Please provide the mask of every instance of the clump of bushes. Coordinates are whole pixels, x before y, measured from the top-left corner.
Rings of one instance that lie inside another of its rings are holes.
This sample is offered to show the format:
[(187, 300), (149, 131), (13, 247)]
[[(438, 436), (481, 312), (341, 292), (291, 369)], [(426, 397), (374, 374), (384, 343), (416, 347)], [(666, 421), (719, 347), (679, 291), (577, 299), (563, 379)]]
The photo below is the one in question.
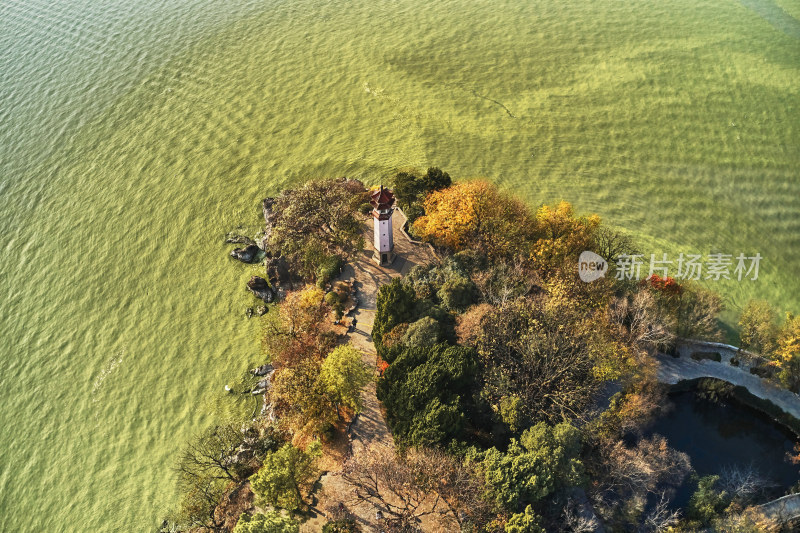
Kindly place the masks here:
[(339, 282), (334, 285), (332, 290), (325, 294), (324, 300), (326, 304), (330, 306), (335, 313), (337, 322), (343, 317), (345, 304), (349, 301), (351, 288), (346, 282)]
[(430, 167), (422, 177), (412, 172), (399, 172), (394, 179), (394, 191), (398, 204), (402, 208), (411, 224), (418, 218), (424, 214), (422, 203), (428, 193), (432, 191), (443, 189), (451, 186), (452, 181), (448, 173), (436, 167)]
[(324, 287), (340, 273), (343, 265), (343, 261), (341, 257), (337, 255), (331, 255), (324, 258), (317, 267), (315, 272), (316, 280), (316, 285), (321, 288)]
[(795, 393), (800, 392), (800, 315), (787, 314), (782, 325), (779, 324), (777, 312), (764, 300), (754, 300), (749, 302), (742, 312), (739, 322), (740, 334), (742, 347), (759, 353), (764, 357), (772, 360), (776, 371), (767, 368), (755, 370), (758, 376), (773, 379), (777, 378), (781, 385)]

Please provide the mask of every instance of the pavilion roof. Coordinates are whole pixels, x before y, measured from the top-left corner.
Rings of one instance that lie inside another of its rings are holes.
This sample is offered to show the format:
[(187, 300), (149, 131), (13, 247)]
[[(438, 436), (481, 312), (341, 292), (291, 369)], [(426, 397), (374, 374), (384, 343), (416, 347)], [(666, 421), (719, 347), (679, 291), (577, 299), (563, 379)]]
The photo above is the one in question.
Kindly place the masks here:
[(381, 187), (372, 193), (370, 202), (374, 208), (381, 209), (389, 209), (395, 203), (395, 198), (391, 190), (384, 188), (381, 184)]

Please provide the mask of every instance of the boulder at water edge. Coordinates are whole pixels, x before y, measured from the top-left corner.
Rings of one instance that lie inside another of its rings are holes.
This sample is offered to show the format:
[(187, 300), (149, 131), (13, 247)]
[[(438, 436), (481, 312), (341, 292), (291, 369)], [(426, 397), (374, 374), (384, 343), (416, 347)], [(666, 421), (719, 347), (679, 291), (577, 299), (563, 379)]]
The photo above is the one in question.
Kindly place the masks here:
[(234, 258), (245, 263), (252, 263), (256, 261), (258, 257), (260, 250), (254, 243), (243, 248), (237, 248), (231, 251), (230, 255)]
[(257, 297), (268, 303), (273, 302), (276, 295), (265, 279), (254, 275), (247, 283), (247, 288)]

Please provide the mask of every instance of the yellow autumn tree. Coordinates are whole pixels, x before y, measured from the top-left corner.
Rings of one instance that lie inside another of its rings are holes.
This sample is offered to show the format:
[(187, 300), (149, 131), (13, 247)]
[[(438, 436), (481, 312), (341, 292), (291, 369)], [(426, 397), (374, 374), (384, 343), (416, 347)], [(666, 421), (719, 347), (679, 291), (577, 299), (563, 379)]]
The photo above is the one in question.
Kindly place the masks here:
[(787, 314), (787, 318), (781, 330), (778, 340), (777, 356), (784, 362), (788, 362), (796, 357), (800, 357), (800, 315), (794, 316), (791, 314)]
[(485, 250), (492, 257), (513, 255), (529, 244), (534, 228), (534, 221), (525, 205), (520, 201), (497, 190), (495, 186), (482, 179), (459, 183), (448, 188), (430, 193), (424, 201), (425, 215), (417, 219), (413, 226), (414, 232), (420, 237), (437, 245), (460, 251), (468, 248)]
[(795, 393), (800, 393), (800, 315), (796, 316), (791, 314), (787, 314), (786, 320), (781, 329), (778, 339), (778, 347), (776, 351), (776, 355), (778, 359), (778, 365), (780, 369), (779, 378), (785, 387)]
[(290, 336), (294, 336), (311, 332), (316, 332), (324, 322), (324, 320), (330, 309), (324, 301), (324, 291), (314, 286), (309, 285), (298, 291), (289, 292), (280, 308), (281, 319), (285, 325)]
[(600, 225), (600, 217), (595, 214), (583, 217), (576, 217), (572, 205), (565, 200), (554, 207), (544, 205), (538, 209), (535, 219), (539, 238), (533, 248), (533, 258), (537, 266), (544, 274), (548, 274), (565, 266), (570, 267), (576, 265), (579, 254), (585, 250), (593, 250), (595, 246), (595, 234)]

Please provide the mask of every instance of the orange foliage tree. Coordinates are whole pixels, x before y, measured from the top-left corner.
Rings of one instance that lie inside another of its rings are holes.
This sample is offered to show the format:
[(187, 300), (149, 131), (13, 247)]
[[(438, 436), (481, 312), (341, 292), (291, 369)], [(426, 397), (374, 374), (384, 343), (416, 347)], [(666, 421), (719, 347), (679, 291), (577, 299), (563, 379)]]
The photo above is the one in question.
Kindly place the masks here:
[(279, 308), (280, 319), (277, 324), (273, 323), (267, 329), (264, 341), (267, 351), (271, 352), (273, 365), (278, 369), (292, 366), (307, 358), (321, 359), (324, 354), (331, 350), (336, 343), (336, 336), (331, 327), (331, 307), (325, 303), (323, 290), (313, 286), (307, 286), (301, 290), (289, 292)]
[(517, 199), (502, 193), (493, 185), (483, 179), (459, 183), (448, 188), (430, 193), (424, 201), (425, 215), (416, 220), (413, 226), (414, 232), (423, 239), (428, 240), (439, 246), (450, 248), (457, 251), (469, 248), (484, 250), (492, 257), (512, 255), (530, 241), (534, 227), (534, 222), (527, 207)]
[(581, 251), (595, 249), (595, 240), (600, 224), (600, 217), (596, 215), (581, 217), (575, 215), (571, 204), (563, 201), (553, 207), (544, 205), (533, 215), (526, 205), (517, 199), (501, 192), (493, 185), (483, 180), (476, 180), (456, 184), (448, 188), (430, 193), (424, 201), (425, 215), (416, 220), (412, 228), (421, 238), (456, 251), (467, 249), (483, 250), (491, 257), (523, 257), (527, 260), (533, 260), (537, 269), (545, 276), (574, 266)]

